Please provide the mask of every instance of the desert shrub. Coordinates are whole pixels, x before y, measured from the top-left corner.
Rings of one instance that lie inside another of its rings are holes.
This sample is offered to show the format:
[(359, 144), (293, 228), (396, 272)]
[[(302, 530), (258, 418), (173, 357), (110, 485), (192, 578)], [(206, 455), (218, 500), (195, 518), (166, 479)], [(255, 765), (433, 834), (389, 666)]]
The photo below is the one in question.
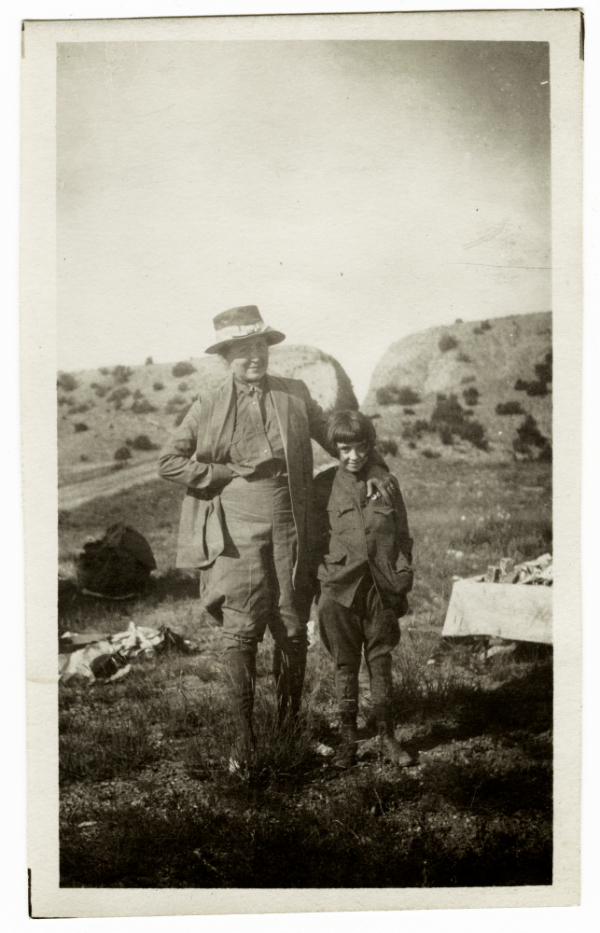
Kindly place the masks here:
[(73, 375), (69, 373), (60, 373), (57, 379), (57, 388), (61, 389), (66, 392), (74, 391), (79, 385), (79, 384)]
[(80, 461), (83, 462), (88, 462), (89, 460), (89, 459), (88, 455), (84, 454), (81, 454), (80, 457)]
[(93, 388), (95, 393), (97, 397), (101, 398), (105, 396), (109, 390), (108, 387), (97, 383), (92, 383), (90, 388)]
[(438, 347), (442, 352), (446, 352), (457, 347), (459, 342), (450, 334), (446, 333), (443, 334), (438, 343)]
[(476, 387), (472, 386), (464, 390), (462, 394), (466, 404), (470, 406), (475, 406), (478, 402), (480, 393)]
[(134, 392), (132, 397), (135, 401), (144, 397), (142, 390), (138, 388)]
[(89, 430), (89, 428), (87, 424), (83, 422), (79, 422), (74, 424), (74, 429), (76, 433), (81, 433)]
[(122, 386), (113, 390), (108, 398), (108, 401), (112, 401), (120, 407), (124, 399), (128, 397), (131, 393), (131, 390), (125, 386)]
[(424, 419), (418, 419), (413, 423), (408, 423), (403, 426), (402, 435), (403, 439), (420, 439), (423, 433), (430, 433), (435, 430), (429, 422)]
[(405, 408), (404, 407), (403, 412), (405, 415), (414, 415), (415, 413), (415, 411), (411, 408)]
[(158, 445), (154, 444), (148, 436), (144, 434), (140, 434), (133, 439), (126, 442), (130, 447), (136, 450), (145, 451), (155, 450), (158, 449)]
[(477, 327), (473, 328), (473, 334), (477, 335), (481, 335), (483, 332), (483, 331), (480, 326), (475, 326)]
[(442, 443), (446, 446), (451, 446), (453, 443), (453, 435), (451, 430), (447, 426), (443, 426), (439, 431), (439, 436)]
[(517, 436), (513, 442), (513, 448), (516, 453), (521, 455), (530, 459), (534, 459), (534, 451), (539, 451), (537, 459), (541, 459), (547, 461), (551, 460), (551, 446), (549, 441), (540, 431), (536, 421), (531, 415), (527, 415), (521, 424), (517, 429)]
[(486, 320), (481, 323), (480, 327), (482, 332), (491, 330), (493, 326), (489, 323), (490, 322)]
[(151, 365), (153, 365), (153, 360), (152, 356), (150, 356), (146, 358), (145, 363), (146, 366)]
[(445, 430), (469, 442), (478, 448), (487, 451), (489, 447), (484, 428), (478, 421), (468, 417), (458, 401), (456, 395), (452, 394), (448, 397), (443, 394), (438, 394), (435, 408), (432, 414), (431, 424), (440, 432)]
[(472, 359), (469, 355), (462, 351), (460, 351), (457, 355), (457, 360), (460, 362), (467, 363), (471, 363)]
[(456, 324), (461, 324), (463, 323), (463, 319), (459, 318), (458, 317), (455, 321)]
[(189, 391), (189, 386), (187, 382), (183, 381), (178, 385), (178, 391), (182, 392), (186, 392)]
[(132, 457), (130, 449), (125, 445), (115, 450), (114, 459), (118, 461), (123, 461)]
[(394, 384), (388, 384), (376, 390), (376, 399), (378, 404), (385, 406), (394, 404), (403, 405), (412, 405), (420, 403), (420, 396), (409, 386), (396, 387)]
[(524, 391), (531, 397), (538, 396), (543, 397), (549, 393), (548, 384), (552, 382), (552, 352), (548, 352), (542, 362), (535, 365), (534, 369), (537, 377), (537, 380), (527, 381), (519, 378), (515, 384), (514, 388), (518, 391)]
[(145, 414), (157, 411), (157, 409), (148, 399), (144, 398), (140, 398), (135, 400), (130, 409), (131, 412), (135, 414)]
[(169, 399), (165, 407), (165, 413), (170, 414), (179, 413), (183, 407), (187, 406), (188, 402), (183, 396), (179, 395), (175, 395)]
[(435, 451), (429, 448), (424, 448), (421, 452), (422, 456), (429, 459), (433, 459), (440, 458), (441, 454), (439, 451)]
[(160, 381), (156, 381), (153, 383), (153, 387), (154, 391), (162, 391), (164, 388), (164, 383)]
[(60, 396), (58, 399), (58, 406), (67, 405), (71, 409), (75, 403), (73, 399), (67, 396)]
[(100, 367), (99, 370), (100, 374), (104, 376), (108, 376), (110, 373), (110, 369), (107, 367)]
[(378, 438), (376, 446), (382, 456), (396, 456), (398, 452), (398, 447), (397, 443), (393, 438), (387, 437)]
[(172, 375), (177, 378), (179, 378), (190, 375), (197, 371), (193, 364), (189, 361), (182, 361), (175, 364), (172, 369)]
[(467, 441), (477, 448), (487, 452), (489, 449), (489, 443), (486, 437), (484, 426), (478, 421), (474, 419), (464, 423), (460, 437), (464, 440)]
[(80, 405), (74, 406), (71, 410), (71, 414), (81, 413), (85, 413), (92, 407), (93, 407), (91, 403), (81, 403)]
[(503, 403), (498, 403), (495, 410), (497, 415), (513, 415), (524, 414), (524, 411), (519, 401), (511, 401)]
[(133, 374), (133, 371), (130, 367), (119, 364), (112, 368), (111, 374), (117, 384), (124, 384), (130, 379)]
[(543, 382), (537, 381), (533, 381), (528, 384), (526, 391), (527, 395), (531, 397), (538, 396), (542, 397), (548, 394), (547, 384)]
[(539, 381), (546, 384), (551, 383), (553, 376), (553, 360), (552, 353), (551, 351), (546, 354), (543, 362), (535, 365), (534, 369)]
[(466, 376), (461, 379), (461, 384), (468, 384), (477, 380), (475, 375), (468, 375), (470, 376)]
[(413, 441), (409, 441), (407, 446), (408, 446), (409, 449), (416, 449), (417, 444)]

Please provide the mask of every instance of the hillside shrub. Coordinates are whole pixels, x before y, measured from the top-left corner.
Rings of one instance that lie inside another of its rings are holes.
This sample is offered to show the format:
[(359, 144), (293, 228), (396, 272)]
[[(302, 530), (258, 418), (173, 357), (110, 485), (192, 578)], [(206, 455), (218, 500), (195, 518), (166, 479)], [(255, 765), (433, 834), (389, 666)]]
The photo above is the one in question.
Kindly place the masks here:
[(117, 449), (114, 455), (114, 459), (117, 461), (123, 461), (129, 459), (132, 455), (130, 450), (125, 444), (123, 446)]
[(93, 407), (91, 403), (82, 403), (79, 405), (77, 405), (71, 408), (71, 414), (84, 413), (88, 411), (92, 407)]
[(441, 336), (438, 345), (439, 349), (443, 352), (447, 352), (457, 347), (459, 342), (450, 334), (446, 333)]
[(430, 433), (435, 430), (426, 419), (417, 419), (415, 422), (411, 423), (410, 422), (403, 425), (402, 438), (406, 440), (421, 439), (422, 433)]
[(146, 366), (151, 365), (153, 365), (153, 360), (152, 356), (150, 356), (146, 358), (145, 363)]
[(109, 390), (109, 387), (93, 382), (90, 386), (94, 391), (97, 397), (101, 398), (105, 396)]
[(472, 359), (469, 355), (462, 351), (460, 351), (457, 355), (457, 359), (459, 362), (468, 363), (472, 363)]
[(477, 327), (473, 328), (473, 334), (477, 335), (481, 335), (483, 332), (480, 326), (475, 326)]
[(461, 384), (467, 384), (476, 381), (476, 376), (474, 375), (468, 375), (470, 376), (466, 376), (461, 379)]
[(102, 367), (98, 370), (100, 374), (104, 376), (108, 376), (110, 373), (110, 369), (107, 367)]
[(61, 389), (66, 392), (71, 392), (78, 388), (79, 384), (73, 374), (69, 373), (60, 373), (57, 379), (57, 388)]
[(116, 406), (121, 407), (122, 403), (124, 399), (131, 395), (131, 390), (125, 386), (122, 386), (113, 390), (107, 400), (114, 402)]
[(504, 403), (498, 403), (495, 410), (497, 414), (503, 416), (525, 414), (520, 402), (512, 400)]
[(79, 422), (74, 424), (74, 429), (76, 433), (79, 433), (84, 432), (89, 430), (89, 428), (87, 424), (83, 422)]
[(387, 437), (382, 437), (377, 440), (376, 446), (382, 456), (396, 456), (398, 452), (398, 444), (393, 438)]
[(130, 379), (133, 374), (132, 368), (119, 364), (112, 369), (111, 373), (116, 383), (120, 385), (126, 383)]
[(180, 361), (173, 366), (172, 371), (172, 375), (177, 378), (179, 378), (190, 375), (197, 371), (193, 364), (189, 361)]
[(474, 406), (478, 404), (480, 394), (478, 388), (472, 386), (467, 389), (463, 390), (463, 397), (466, 404), (470, 406)]
[(58, 401), (58, 406), (67, 405), (70, 409), (75, 405), (75, 400), (67, 396), (59, 396)]
[(440, 439), (442, 443), (446, 446), (453, 446), (453, 435), (451, 430), (447, 426), (443, 426), (439, 432)]
[(132, 395), (133, 400), (137, 400), (143, 398), (144, 394), (141, 389), (140, 390), (139, 388), (134, 391), (133, 396)]
[(452, 394), (448, 397), (444, 394), (438, 394), (435, 408), (432, 414), (431, 423), (441, 436), (443, 431), (446, 437), (448, 431), (478, 448), (485, 451), (489, 450), (489, 445), (483, 425), (468, 415), (458, 401), (456, 395)]
[(439, 451), (435, 451), (429, 448), (425, 448), (421, 451), (421, 455), (429, 459), (436, 459), (441, 457), (441, 453)]
[(164, 390), (164, 383), (160, 381), (156, 381), (153, 383), (153, 387), (154, 391), (160, 391)]
[(409, 386), (398, 387), (392, 384), (388, 384), (376, 390), (376, 400), (379, 405), (386, 406), (394, 404), (401, 405), (412, 405), (420, 403), (420, 396)]
[(130, 409), (131, 412), (135, 414), (146, 414), (157, 411), (157, 407), (153, 405), (148, 399), (144, 398), (140, 398), (135, 400)]
[(169, 399), (165, 407), (166, 414), (175, 414), (179, 413), (182, 408), (188, 405), (187, 400), (183, 396), (179, 395), (175, 395)]
[(482, 332), (491, 330), (492, 326), (487, 319), (481, 323), (480, 327)]
[(537, 376), (537, 380), (527, 381), (520, 378), (516, 381), (514, 388), (518, 391), (525, 391), (529, 397), (539, 396), (543, 397), (549, 393), (548, 384), (552, 382), (552, 352), (550, 351), (546, 355), (543, 361), (535, 365), (534, 370)]
[[(515, 452), (529, 459), (538, 459), (548, 461), (552, 460), (552, 454), (550, 442), (540, 431), (536, 421), (529, 413), (517, 429), (517, 436), (513, 442), (513, 448)], [(534, 457), (535, 451), (538, 451), (538, 456)]]
[(414, 409), (410, 408), (405, 408), (404, 407), (403, 412), (405, 415), (415, 415), (415, 413)]
[(189, 391), (189, 386), (187, 382), (183, 381), (178, 385), (178, 390), (181, 392), (185, 392)]
[(127, 446), (135, 450), (144, 451), (149, 451), (158, 449), (158, 445), (152, 442), (150, 438), (145, 434), (140, 434), (132, 440), (128, 439), (126, 442)]

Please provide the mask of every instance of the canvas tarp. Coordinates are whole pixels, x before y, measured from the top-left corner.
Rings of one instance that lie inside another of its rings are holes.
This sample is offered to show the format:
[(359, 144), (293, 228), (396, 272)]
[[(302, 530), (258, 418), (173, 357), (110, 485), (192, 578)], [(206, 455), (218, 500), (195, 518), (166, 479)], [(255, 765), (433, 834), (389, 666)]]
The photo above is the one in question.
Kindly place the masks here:
[(541, 585), (509, 585), (481, 582), (476, 579), (464, 579), (454, 583), (451, 597), (442, 633), (443, 637), (482, 635), (510, 640), (552, 644), (552, 587)]

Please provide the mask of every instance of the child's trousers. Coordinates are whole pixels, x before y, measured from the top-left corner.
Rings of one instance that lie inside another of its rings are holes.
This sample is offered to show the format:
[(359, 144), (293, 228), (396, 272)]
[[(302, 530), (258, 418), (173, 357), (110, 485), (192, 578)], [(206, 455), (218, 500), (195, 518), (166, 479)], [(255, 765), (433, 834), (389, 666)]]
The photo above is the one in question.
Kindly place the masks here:
[(328, 596), (323, 589), (319, 602), (319, 620), (322, 639), (334, 660), (336, 691), (339, 711), (343, 718), (350, 717), (355, 720), (358, 710), (359, 678), (361, 655), (363, 649), (370, 679), (372, 700), (377, 721), (382, 722), (389, 720), (392, 687), (391, 664), (391, 653), (400, 641), (399, 623), (394, 610), (384, 608), (370, 573), (368, 571), (361, 582), (350, 607), (345, 607)]

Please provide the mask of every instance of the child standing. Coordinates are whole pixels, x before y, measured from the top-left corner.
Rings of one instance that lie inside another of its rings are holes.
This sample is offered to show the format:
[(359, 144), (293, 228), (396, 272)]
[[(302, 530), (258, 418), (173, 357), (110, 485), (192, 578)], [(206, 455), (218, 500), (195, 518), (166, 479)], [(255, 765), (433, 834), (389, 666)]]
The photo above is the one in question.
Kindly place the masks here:
[(398, 766), (410, 765), (411, 757), (395, 739), (391, 705), (392, 681), (392, 651), (400, 641), (399, 617), (405, 614), (408, 607), (406, 595), (412, 587), (412, 540), (409, 535), (406, 512), (400, 491), (395, 490), (392, 507), (385, 506), (377, 493), (368, 500), (366, 493), (366, 478), (375, 446), (376, 435), (372, 422), (359, 411), (338, 411), (331, 416), (329, 427), (329, 442), (337, 447), (340, 464), (324, 471), (315, 478), (317, 527), (315, 553), (321, 590), (318, 607), (321, 636), (334, 661), (336, 693), (341, 723), (341, 741), (334, 762), (340, 768), (350, 768), (356, 760), (359, 672), (363, 648), (368, 672), (382, 755)]

